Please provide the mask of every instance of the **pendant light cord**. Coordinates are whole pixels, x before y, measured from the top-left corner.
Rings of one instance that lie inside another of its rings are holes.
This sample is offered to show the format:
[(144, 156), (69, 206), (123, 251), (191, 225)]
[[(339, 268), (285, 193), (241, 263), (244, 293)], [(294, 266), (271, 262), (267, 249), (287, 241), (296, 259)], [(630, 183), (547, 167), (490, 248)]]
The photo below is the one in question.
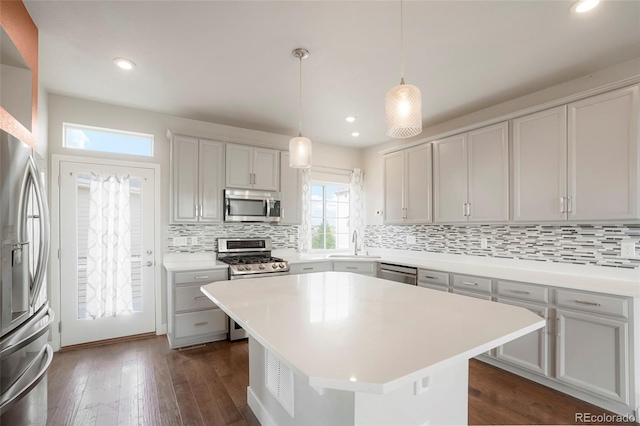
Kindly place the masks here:
[(404, 1), (400, 0), (400, 33), (401, 56), (401, 84), (404, 84), (404, 56), (403, 35), (403, 2)]
[(302, 124), (302, 56), (300, 56), (299, 59), (299, 136), (302, 136), (301, 130)]

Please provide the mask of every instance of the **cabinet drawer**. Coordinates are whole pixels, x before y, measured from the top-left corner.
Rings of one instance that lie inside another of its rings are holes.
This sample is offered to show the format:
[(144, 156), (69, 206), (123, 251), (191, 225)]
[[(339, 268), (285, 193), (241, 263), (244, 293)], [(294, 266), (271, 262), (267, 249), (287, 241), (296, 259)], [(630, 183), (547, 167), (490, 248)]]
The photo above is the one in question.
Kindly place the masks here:
[(463, 289), (490, 293), (492, 290), (491, 279), (485, 278), (481, 278), (472, 276), (458, 275), (453, 275), (452, 282), (454, 287), (457, 287)]
[(455, 294), (476, 298), (488, 301), (492, 301), (492, 296), (488, 294), (477, 293), (466, 291), (455, 289), (451, 291)]
[(549, 289), (545, 287), (510, 281), (501, 281), (496, 281), (497, 287), (497, 294), (507, 297), (511, 297), (544, 303), (548, 303), (548, 297)]
[(290, 264), (290, 274), (303, 274), (317, 272), (322, 272), (331, 271), (331, 262), (319, 262), (296, 264)]
[(174, 284), (195, 283), (210, 283), (215, 281), (228, 280), (228, 269), (224, 269), (210, 270), (179, 272), (174, 273)]
[(624, 318), (628, 318), (628, 300), (626, 299), (598, 294), (585, 293), (577, 291), (563, 290), (558, 289), (556, 292), (556, 305), (586, 311), (615, 316)]
[(175, 310), (176, 312), (201, 309), (209, 309), (215, 307), (215, 304), (206, 296), (200, 291), (201, 285), (196, 285), (194, 286), (183, 286), (174, 288), (175, 300)]
[(448, 287), (443, 286), (436, 284), (430, 284), (422, 282), (418, 282), (418, 286), (420, 287), (427, 288), (440, 291), (447, 292), (448, 292)]
[(419, 283), (426, 283), (440, 285), (444, 286), (448, 286), (449, 282), (449, 274), (447, 273), (429, 270), (422, 269), (418, 269), (418, 279)]
[(210, 310), (180, 314), (175, 315), (175, 338), (182, 338), (206, 334), (222, 333), (227, 332), (228, 326), (227, 316), (221, 309), (212, 309)]
[(375, 275), (375, 262), (333, 262), (333, 270), (340, 272), (351, 272), (361, 274)]

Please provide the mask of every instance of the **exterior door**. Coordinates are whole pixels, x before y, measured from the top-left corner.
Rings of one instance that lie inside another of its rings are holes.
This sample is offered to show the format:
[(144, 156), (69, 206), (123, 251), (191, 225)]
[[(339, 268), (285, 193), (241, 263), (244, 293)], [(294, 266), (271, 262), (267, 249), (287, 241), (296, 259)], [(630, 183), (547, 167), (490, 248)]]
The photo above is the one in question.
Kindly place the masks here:
[[(61, 161), (60, 166), (60, 192), (61, 336), (61, 347), (151, 332), (155, 331), (155, 256), (154, 252), (155, 224), (154, 173), (153, 169)], [(95, 182), (115, 176), (121, 181), (128, 177), (128, 188), (121, 188), (117, 195), (103, 195), (109, 191), (95, 191)], [(113, 200), (122, 198), (126, 200), (117, 205), (118, 213), (116, 220), (104, 220), (103, 216), (112, 210)], [(125, 309), (104, 310), (96, 314), (96, 304), (104, 307), (104, 301), (114, 306), (126, 305)], [(103, 290), (114, 282), (118, 284), (117, 292)], [(115, 240), (119, 246), (115, 249), (110, 245), (106, 245), (105, 240)]]

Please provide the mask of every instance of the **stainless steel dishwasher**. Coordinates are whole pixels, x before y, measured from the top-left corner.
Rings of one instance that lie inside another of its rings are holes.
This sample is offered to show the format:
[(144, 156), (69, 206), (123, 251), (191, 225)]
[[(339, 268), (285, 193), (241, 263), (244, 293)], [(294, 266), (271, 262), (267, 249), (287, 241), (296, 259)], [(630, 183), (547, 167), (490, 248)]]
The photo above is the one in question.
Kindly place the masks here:
[(401, 283), (412, 285), (417, 285), (417, 268), (396, 265), (385, 263), (379, 263), (378, 266), (377, 277)]

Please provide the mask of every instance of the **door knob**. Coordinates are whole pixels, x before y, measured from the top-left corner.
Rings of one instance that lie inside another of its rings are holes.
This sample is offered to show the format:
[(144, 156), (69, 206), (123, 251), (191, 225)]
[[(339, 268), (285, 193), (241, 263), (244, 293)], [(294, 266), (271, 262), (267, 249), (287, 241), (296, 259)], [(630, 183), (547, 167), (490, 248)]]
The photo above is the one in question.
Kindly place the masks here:
[(147, 261), (145, 265), (145, 266), (149, 267), (153, 266), (153, 262), (149, 261)]

